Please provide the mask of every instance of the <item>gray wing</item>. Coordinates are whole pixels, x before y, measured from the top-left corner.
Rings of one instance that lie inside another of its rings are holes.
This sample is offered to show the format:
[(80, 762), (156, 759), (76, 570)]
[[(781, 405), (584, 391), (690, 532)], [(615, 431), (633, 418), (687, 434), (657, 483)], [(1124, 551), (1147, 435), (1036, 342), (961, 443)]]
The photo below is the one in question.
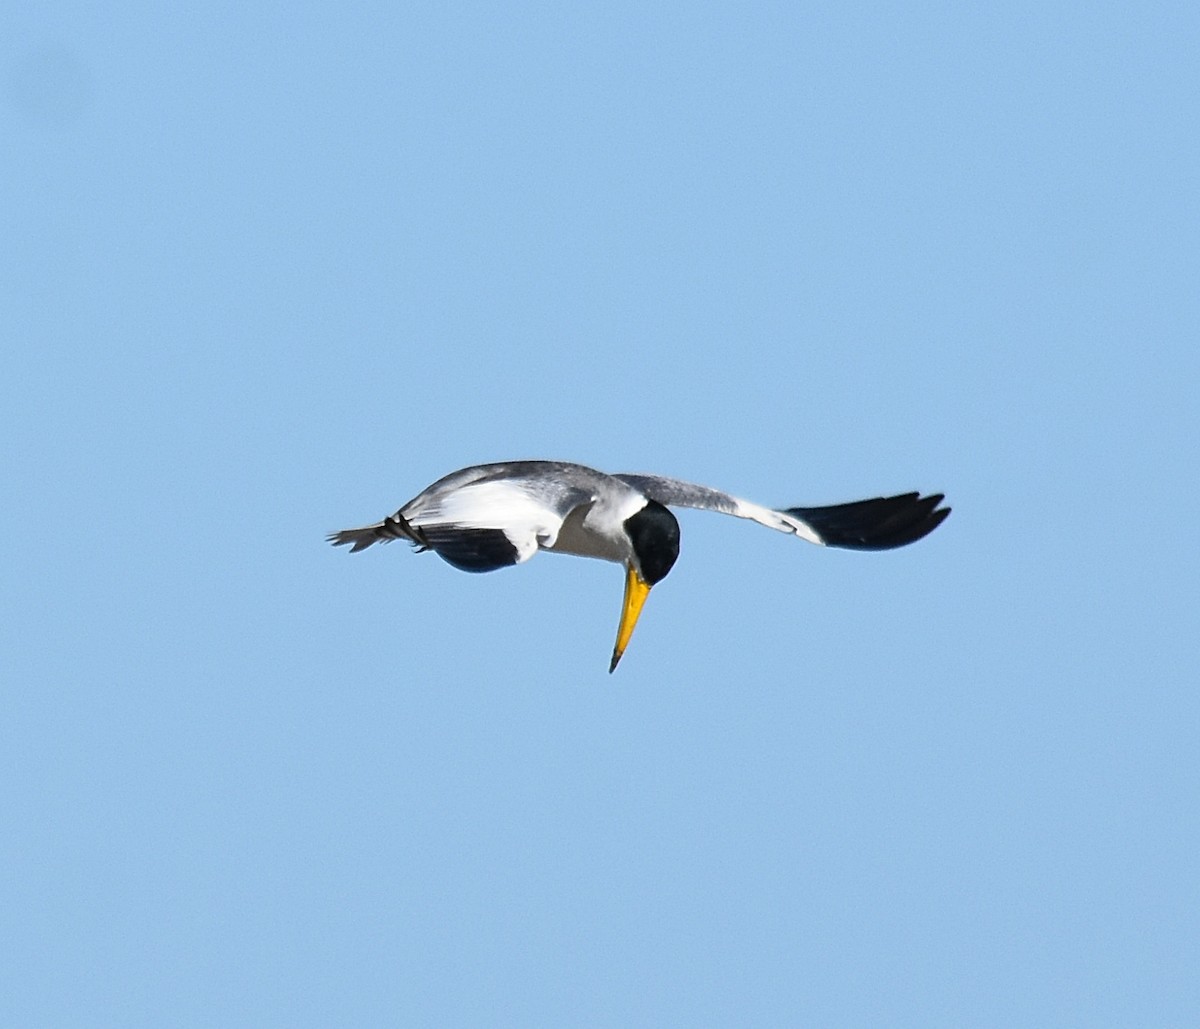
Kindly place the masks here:
[(505, 479), (527, 483), (530, 488), (545, 488), (549, 497), (560, 497), (560, 488), (571, 492), (583, 489), (594, 490), (611, 477), (587, 466), (565, 462), (538, 460), (487, 463), (467, 467), (448, 474), (433, 483), (405, 505), (402, 510), (406, 510), (433, 498), (447, 494), (462, 487), (485, 481)]
[(711, 488), (671, 478), (632, 474), (616, 476), (661, 504), (709, 510), (751, 520), (779, 531), (791, 533), (817, 544), (856, 550), (882, 550), (895, 548), (916, 541), (934, 530), (950, 514), (950, 508), (939, 508), (945, 496), (938, 494), (923, 497), (917, 492), (820, 507), (796, 507), (777, 510), (760, 506)]
[(795, 535), (816, 544), (824, 542), (814, 529), (803, 521), (784, 512), (761, 506), (716, 489), (672, 478), (648, 475), (623, 473), (615, 476), (665, 506), (686, 507), (716, 512), (754, 521), (769, 528)]
[(712, 511), (742, 517), (741, 508), (746, 503), (734, 496), (712, 488), (672, 478), (639, 474), (622, 473), (615, 476), (651, 498), (667, 506), (679, 506)]

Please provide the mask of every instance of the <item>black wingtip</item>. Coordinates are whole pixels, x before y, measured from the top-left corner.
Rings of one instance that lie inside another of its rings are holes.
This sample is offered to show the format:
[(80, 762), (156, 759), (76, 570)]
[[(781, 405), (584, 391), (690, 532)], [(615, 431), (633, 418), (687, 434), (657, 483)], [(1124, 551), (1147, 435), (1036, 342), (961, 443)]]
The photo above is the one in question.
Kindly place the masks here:
[(867, 551), (894, 549), (917, 541), (935, 530), (950, 513), (951, 509), (938, 507), (945, 498), (941, 493), (923, 497), (917, 491), (903, 494), (823, 507), (786, 509), (784, 513), (808, 523), (828, 546)]

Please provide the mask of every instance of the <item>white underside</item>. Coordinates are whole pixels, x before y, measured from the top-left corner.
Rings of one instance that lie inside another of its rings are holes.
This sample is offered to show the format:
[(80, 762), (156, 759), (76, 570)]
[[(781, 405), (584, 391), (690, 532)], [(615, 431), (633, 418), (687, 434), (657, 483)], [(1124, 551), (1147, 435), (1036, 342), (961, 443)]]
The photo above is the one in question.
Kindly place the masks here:
[(465, 486), (424, 500), (408, 518), (415, 527), (452, 524), (467, 529), (501, 529), (517, 551), (518, 563), (526, 561), (541, 549), (623, 563), (631, 558), (630, 543), (624, 531), (624, 520), (645, 505), (646, 499), (632, 490), (613, 498), (603, 497), (576, 507), (565, 518), (520, 487), (520, 480), (496, 480)]

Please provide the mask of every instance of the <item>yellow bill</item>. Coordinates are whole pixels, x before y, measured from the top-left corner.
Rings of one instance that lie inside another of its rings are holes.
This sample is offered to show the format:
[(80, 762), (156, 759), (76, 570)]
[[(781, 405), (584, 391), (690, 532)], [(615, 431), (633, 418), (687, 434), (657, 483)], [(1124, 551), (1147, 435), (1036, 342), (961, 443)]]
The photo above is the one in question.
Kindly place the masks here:
[(651, 588), (631, 566), (628, 566), (622, 613), (609, 671), (613, 672), (620, 660), (632, 635), (643, 606)]

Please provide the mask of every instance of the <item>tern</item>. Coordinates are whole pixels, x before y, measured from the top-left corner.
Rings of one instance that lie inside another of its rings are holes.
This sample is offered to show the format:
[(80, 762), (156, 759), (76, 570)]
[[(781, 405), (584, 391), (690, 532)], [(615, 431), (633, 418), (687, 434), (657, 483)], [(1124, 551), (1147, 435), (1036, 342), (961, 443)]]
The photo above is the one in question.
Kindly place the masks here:
[(459, 570), (481, 573), (523, 563), (542, 550), (612, 561), (626, 567), (625, 590), (618, 632), (609, 667), (610, 674), (621, 659), (652, 587), (667, 576), (679, 555), (680, 528), (669, 506), (706, 510), (739, 517), (822, 546), (868, 551), (893, 549), (919, 540), (934, 530), (950, 513), (942, 494), (923, 496), (915, 492), (826, 506), (771, 509), (707, 487), (672, 478), (639, 474), (609, 474), (574, 463), (535, 460), (475, 465), (440, 478), (381, 522), (331, 533), (326, 539), (336, 546), (350, 545), (352, 554), (380, 541), (407, 540), (420, 551), (432, 551)]

